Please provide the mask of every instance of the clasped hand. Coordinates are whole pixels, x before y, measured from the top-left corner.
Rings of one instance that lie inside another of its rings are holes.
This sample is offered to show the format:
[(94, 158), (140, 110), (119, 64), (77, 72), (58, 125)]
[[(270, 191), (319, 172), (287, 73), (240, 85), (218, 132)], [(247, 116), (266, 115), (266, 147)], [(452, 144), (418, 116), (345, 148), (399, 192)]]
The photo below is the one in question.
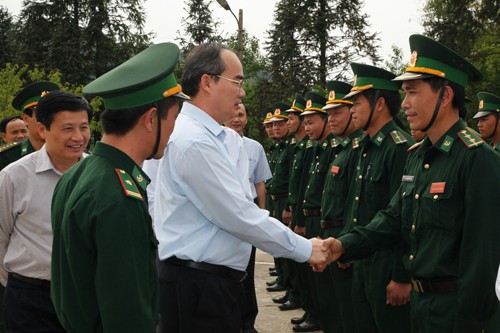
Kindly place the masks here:
[(311, 265), (313, 271), (317, 272), (321, 272), (330, 264), (338, 259), (342, 254), (342, 246), (341, 242), (334, 238), (330, 238), (323, 240), (319, 238), (312, 238), (310, 240), (312, 244), (312, 252), (310, 257), (307, 262)]

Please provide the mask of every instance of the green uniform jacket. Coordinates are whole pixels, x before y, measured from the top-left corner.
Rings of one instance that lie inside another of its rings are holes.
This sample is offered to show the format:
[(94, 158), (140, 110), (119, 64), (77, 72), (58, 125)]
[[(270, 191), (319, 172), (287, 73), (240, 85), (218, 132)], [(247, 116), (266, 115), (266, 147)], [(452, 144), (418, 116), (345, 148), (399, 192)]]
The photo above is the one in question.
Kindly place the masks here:
[(309, 142), (309, 138), (306, 134), (302, 140), (296, 143), (294, 147), (291, 166), (289, 181), (289, 189), (287, 205), (288, 210), (290, 206), (294, 207), (292, 218), (292, 225), (295, 226), (297, 222), (297, 218), (303, 215), (299, 203), (301, 202), (300, 193), (300, 188), (302, 180), (303, 180), (304, 166), (307, 162), (306, 161), (307, 159), (311, 160), (306, 155), (307, 150), (306, 149), (307, 143)]
[(317, 143), (312, 141), (306, 135), (307, 140), (302, 148), (302, 153), (300, 159), (297, 156), (296, 162), (293, 167), (293, 175), (294, 182), (298, 181), (296, 190), (298, 191), (296, 196), (297, 204), (296, 209), (292, 216), (292, 224), (301, 227), (305, 227), (305, 217), (303, 213), (303, 201), (308, 181), (309, 175), (309, 166), (311, 165), (314, 154), (314, 148)]
[[(378, 211), (385, 209), (401, 184), (404, 167), (408, 154), (407, 150), (415, 141), (405, 132), (395, 125), (395, 121), (390, 121), (382, 127), (378, 133), (371, 138), (366, 134), (360, 141), (360, 149), (353, 182), (347, 198), (344, 230), (340, 233), (343, 234), (351, 230), (358, 225), (364, 226), (368, 224)], [(408, 283), (410, 278), (404, 269), (400, 258), (402, 251), (399, 244), (394, 250), (396, 255), (392, 275), (393, 281)]]
[(330, 133), (323, 142), (316, 145), (313, 150), (313, 155), (308, 170), (309, 175), (303, 199), (303, 209), (320, 209), (321, 205), (321, 201), (325, 180), (327, 175), (327, 171), (333, 157), (334, 152), (340, 144), (340, 140)]
[[(357, 159), (357, 155), (359, 151), (359, 140), (363, 133), (361, 130), (355, 130), (348, 137), (341, 142), (332, 162), (327, 171), (321, 204), (322, 220), (328, 220), (343, 223), (344, 219), (346, 201), (351, 182), (354, 176)], [(341, 227), (335, 229), (340, 231)], [(339, 235), (330, 235), (336, 237)]]
[[(403, 181), (387, 210), (380, 212), (366, 228), (357, 228), (351, 233), (340, 238), (345, 249), (345, 254), (352, 258), (364, 256), (380, 248), (393, 246), (396, 241), (404, 240), (406, 251), (403, 255), (404, 266), (413, 278), (425, 280), (446, 277), (457, 277), (458, 289), (456, 297), (451, 304), (439, 304), (457, 313), (455, 323), (450, 323), (450, 327), (454, 327), (453, 332), (480, 332), (483, 325), (492, 315), (498, 302), (495, 295), (494, 286), (500, 260), (500, 229), (498, 203), (500, 196), (500, 158), (490, 147), (465, 128), (461, 121), (457, 123), (433, 145), (427, 138), (410, 155), (406, 164)], [(422, 321), (426, 318), (412, 318), (412, 321)]]
[(55, 189), (52, 204), (52, 223), (54, 235), (52, 257), (52, 276), (51, 295), (59, 320), (68, 332), (140, 332), (155, 333), (159, 310), (158, 275), (156, 265), (157, 241), (152, 228), (152, 221), (148, 212), (146, 186), (150, 180), (135, 163), (124, 152), (98, 141), (92, 155), (79, 162), (62, 176)]
[(8, 165), (18, 160), (22, 157), (31, 153), (35, 151), (29, 139), (25, 139), (25, 140), (21, 142), (17, 142), (5, 145), (0, 148), (0, 171)]
[(268, 190), (270, 194), (275, 195), (288, 194), (288, 188), (290, 169), (295, 144), (291, 144), (292, 139), (294, 139), (292, 135), (280, 142), (276, 142), (278, 149), (274, 166), (274, 169), (271, 168), (272, 176)]

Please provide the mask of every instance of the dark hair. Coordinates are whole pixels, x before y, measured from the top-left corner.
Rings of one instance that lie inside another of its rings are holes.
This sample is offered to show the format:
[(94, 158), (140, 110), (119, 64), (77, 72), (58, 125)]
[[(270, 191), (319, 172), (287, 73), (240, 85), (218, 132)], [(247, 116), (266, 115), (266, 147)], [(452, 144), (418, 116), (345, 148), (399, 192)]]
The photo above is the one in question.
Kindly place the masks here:
[(145, 112), (154, 107), (157, 107), (161, 120), (166, 118), (168, 110), (176, 103), (178, 103), (178, 98), (174, 96), (170, 96), (157, 102), (142, 106), (132, 108), (116, 110), (110, 110), (106, 109), (101, 116), (101, 120), (104, 133), (117, 135), (119, 136), (124, 135), (130, 131), (137, 123), (139, 119)]
[[(384, 98), (385, 102), (389, 109), (390, 113), (393, 117), (397, 117), (400, 110), (401, 102), (401, 98), (399, 92), (386, 90), (379, 90), (378, 98)], [(376, 89), (370, 89), (363, 92), (363, 93), (368, 101), (371, 108), (373, 108), (373, 104), (377, 102), (374, 98), (377, 91)]]
[(4, 118), (0, 123), (0, 133), (5, 133), (6, 131), (7, 126), (11, 121), (19, 119), (22, 120), (22, 118), (21, 117), (16, 115), (17, 116), (12, 116)]
[(54, 90), (43, 96), (39, 101), (36, 108), (37, 121), (44, 125), (48, 131), (49, 130), (54, 118), (55, 114), (59, 112), (66, 111), (77, 112), (86, 111), (88, 115), (89, 123), (92, 117), (92, 110), (86, 99), (79, 95), (61, 90)]
[(247, 106), (246, 104), (242, 103), (241, 103), (245, 111), (247, 117), (249, 116), (250, 112), (250, 111)]
[[(192, 97), (196, 96), (199, 90), (199, 85), (201, 78), (204, 74), (220, 75), (225, 69), (225, 65), (220, 56), (221, 51), (228, 48), (222, 45), (213, 43), (205, 43), (207, 44), (202, 44), (192, 49), (187, 55), (185, 67), (183, 71), (181, 83), (182, 83), (183, 92)], [(218, 80), (216, 76), (213, 79)]]
[[(465, 103), (465, 88), (453, 82), (448, 81), (448, 85), (451, 87), (454, 92), (454, 97), (452, 101), (452, 106), (459, 109), (461, 113), (466, 112)], [(439, 91), (442, 87), (445, 79), (438, 77), (432, 77), (430, 78), (426, 78), (422, 80), (429, 84), (433, 92)]]
[(33, 112), (36, 111), (36, 106), (31, 106), (33, 107), (28, 107), (23, 110), (23, 113), (30, 117), (33, 117)]

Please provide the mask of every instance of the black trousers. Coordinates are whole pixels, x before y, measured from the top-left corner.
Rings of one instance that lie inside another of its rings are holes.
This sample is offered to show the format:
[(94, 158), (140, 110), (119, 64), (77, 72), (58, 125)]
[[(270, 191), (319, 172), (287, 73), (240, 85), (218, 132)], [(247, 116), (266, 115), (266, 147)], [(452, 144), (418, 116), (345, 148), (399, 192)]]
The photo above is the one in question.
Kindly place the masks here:
[(160, 260), (159, 267), (160, 289), (160, 332), (165, 333), (181, 333), (202, 332), (225, 333), (240, 333), (242, 325), (242, 316), (245, 305), (245, 295), (242, 283), (203, 271), (173, 264)]
[(258, 312), (258, 308), (254, 282), (255, 262), (256, 248), (252, 246), (252, 250), (248, 266), (247, 267), (247, 276), (243, 283), (246, 299), (245, 308), (243, 314), (243, 323), (242, 327), (245, 329), (249, 329), (254, 328), (255, 322)]
[(58, 319), (50, 297), (50, 285), (34, 285), (14, 278), (9, 276), (3, 299), (6, 332), (13, 333), (31, 333), (52, 333), (65, 332)]

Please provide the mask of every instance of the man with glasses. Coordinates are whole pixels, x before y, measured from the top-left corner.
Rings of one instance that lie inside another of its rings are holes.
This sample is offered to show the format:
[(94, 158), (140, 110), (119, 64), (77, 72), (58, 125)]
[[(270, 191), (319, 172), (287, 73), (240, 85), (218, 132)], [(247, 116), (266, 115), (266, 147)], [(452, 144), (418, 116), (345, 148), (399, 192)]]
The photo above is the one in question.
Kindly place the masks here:
[(159, 241), (160, 311), (162, 332), (239, 332), (242, 324), (242, 315), (245, 299), (242, 283), (247, 275), (245, 271), (253, 245), (276, 256), (285, 256), (301, 262), (325, 263), (327, 254), (321, 251), (322, 239), (308, 240), (298, 236), (247, 198), (243, 186), (243, 178), (224, 144), (225, 131), (221, 124), (234, 117), (245, 94), (240, 82), (243, 78), (242, 66), (235, 53), (227, 48), (214, 44), (201, 44), (188, 54), (182, 80), (184, 91), (192, 97), (192, 101), (184, 103), (159, 168), (155, 198), (155, 216), (156, 234)]

